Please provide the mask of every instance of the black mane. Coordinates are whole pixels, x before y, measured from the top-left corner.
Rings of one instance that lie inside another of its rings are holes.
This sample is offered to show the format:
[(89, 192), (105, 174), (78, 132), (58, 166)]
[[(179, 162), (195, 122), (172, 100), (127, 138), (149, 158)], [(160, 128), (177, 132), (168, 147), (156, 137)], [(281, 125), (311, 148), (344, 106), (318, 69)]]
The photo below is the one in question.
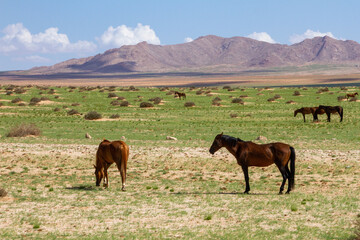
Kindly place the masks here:
[(230, 136), (226, 135), (222, 135), (222, 137), (221, 137), (224, 141), (228, 142), (231, 146), (235, 146), (237, 142), (245, 142), (239, 138), (237, 138)]

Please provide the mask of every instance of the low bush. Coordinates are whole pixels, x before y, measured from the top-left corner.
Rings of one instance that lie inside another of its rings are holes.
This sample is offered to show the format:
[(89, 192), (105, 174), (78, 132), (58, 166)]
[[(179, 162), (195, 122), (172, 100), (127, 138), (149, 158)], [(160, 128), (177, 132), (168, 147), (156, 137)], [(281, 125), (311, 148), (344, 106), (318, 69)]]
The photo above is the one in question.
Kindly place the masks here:
[(18, 103), (22, 101), (22, 99), (18, 97), (14, 99), (10, 102), (13, 103)]
[(338, 96), (337, 99), (339, 101), (343, 101), (347, 98), (344, 96)]
[(34, 124), (21, 124), (12, 128), (6, 136), (9, 137), (23, 137), (31, 135), (36, 136), (42, 135), (41, 134), (41, 132), (39, 128)]
[(301, 95), (299, 91), (294, 91), (293, 97), (294, 96), (300, 96)]
[(34, 97), (30, 99), (30, 103), (32, 104), (36, 104), (40, 102), (42, 100), (40, 98)]
[(120, 104), (121, 107), (128, 107), (129, 106), (129, 102), (127, 101), (122, 101)]
[(161, 103), (162, 99), (163, 98), (158, 97), (154, 97), (156, 98), (152, 98), (148, 100), (151, 101), (155, 104), (157, 105), (157, 104)]
[(118, 114), (114, 114), (110, 116), (111, 119), (115, 119), (120, 118), (120, 115)]
[(74, 109), (73, 109), (70, 110), (66, 113), (69, 115), (75, 115), (80, 113), (76, 110)]
[(193, 102), (187, 102), (183, 105), (186, 107), (194, 107), (195, 105), (195, 103)]
[(91, 111), (89, 112), (83, 117), (87, 120), (92, 120), (101, 119), (102, 117), (103, 116), (99, 113), (95, 111)]
[(240, 98), (234, 98), (232, 101), (232, 103), (235, 103), (244, 104), (244, 101)]
[(109, 93), (108, 96), (108, 98), (112, 98), (119, 97), (114, 93)]
[(151, 103), (147, 102), (144, 102), (140, 103), (140, 108), (148, 108), (153, 107), (155, 106)]

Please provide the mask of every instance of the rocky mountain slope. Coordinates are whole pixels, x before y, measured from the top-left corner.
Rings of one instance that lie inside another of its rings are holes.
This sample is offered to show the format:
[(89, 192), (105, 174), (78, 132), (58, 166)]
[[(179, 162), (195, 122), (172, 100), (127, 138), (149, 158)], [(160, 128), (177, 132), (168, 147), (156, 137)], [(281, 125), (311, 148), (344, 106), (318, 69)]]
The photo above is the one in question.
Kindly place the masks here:
[(49, 67), (38, 67), (30, 70), (31, 73), (49, 74), (58, 73), (109, 73), (132, 72), (156, 72), (179, 71), (192, 71), (206, 68), (208, 70), (215, 69), (225, 71), (243, 70), (249, 68), (258, 68), (292, 66), (299, 66), (311, 64), (329, 64), (360, 63), (360, 44), (354, 41), (349, 40), (345, 41), (333, 39), (327, 36), (308, 39), (293, 45), (273, 44), (242, 37), (223, 38), (217, 36), (209, 35), (197, 39), (189, 43), (170, 45), (154, 45), (142, 42), (136, 45), (129, 45), (109, 50), (101, 54), (85, 58), (68, 60)]

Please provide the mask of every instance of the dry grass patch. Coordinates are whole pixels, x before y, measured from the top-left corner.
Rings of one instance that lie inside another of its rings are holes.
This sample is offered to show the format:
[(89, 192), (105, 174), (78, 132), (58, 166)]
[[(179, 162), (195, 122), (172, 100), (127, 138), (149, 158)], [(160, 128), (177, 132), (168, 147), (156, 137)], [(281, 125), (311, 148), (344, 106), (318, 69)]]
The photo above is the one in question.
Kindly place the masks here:
[(13, 127), (6, 136), (9, 137), (23, 137), (32, 135), (33, 136), (37, 136), (41, 135), (41, 130), (34, 124), (20, 124), (20, 125)]

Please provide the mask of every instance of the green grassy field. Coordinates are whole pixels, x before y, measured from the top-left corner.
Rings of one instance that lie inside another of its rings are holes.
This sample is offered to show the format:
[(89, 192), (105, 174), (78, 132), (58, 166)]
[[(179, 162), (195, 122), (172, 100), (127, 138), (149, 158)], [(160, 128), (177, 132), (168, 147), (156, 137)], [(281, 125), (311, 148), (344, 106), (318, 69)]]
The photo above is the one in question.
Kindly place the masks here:
[[(8, 86), (2, 86), (0, 90), (0, 136), (0, 188), (6, 191), (7, 195), (0, 198), (0, 239), (30, 238), (108, 239), (166, 239), (171, 238), (198, 239), (351, 239), (355, 237), (356, 222), (359, 217), (360, 143), (360, 102), (338, 101), (337, 97), (360, 90), (358, 87), (338, 88), (245, 88), (232, 86), (232, 91), (222, 87), (212, 88), (140, 88), (135, 90), (116, 88), (25, 87), (26, 93), (15, 93), (15, 89)], [(207, 152), (216, 134), (220, 132), (246, 140), (254, 140), (261, 135), (267, 138), (256, 143), (282, 141), (295, 147), (297, 155), (296, 170), (296, 190), (289, 195), (277, 195), (281, 180), (280, 174), (275, 166), (250, 169), (251, 194), (243, 196), (244, 186), (243, 174), (235, 159), (225, 150), (221, 150), (213, 156)], [(118, 140), (123, 136), (130, 147), (130, 157), (128, 167), (127, 191), (122, 193), (120, 176), (115, 167), (111, 166), (109, 174), (110, 188), (95, 187), (95, 179), (92, 166), (97, 146), (103, 138)], [(332, 115), (332, 121), (328, 123), (324, 114), (320, 116), (320, 122), (314, 124), (309, 114), (305, 124), (301, 115), (293, 116), (295, 108), (320, 105), (341, 105), (344, 109), (344, 121), (340, 124), (338, 115)], [(43, 133), (37, 137), (6, 137), (10, 129), (22, 123), (34, 123)], [(112, 106), (109, 94), (115, 94), (130, 103), (128, 107)], [(156, 97), (162, 98), (161, 103), (146, 109), (139, 107), (140, 103)], [(83, 117), (90, 111), (95, 111), (103, 115), (101, 120), (87, 120)], [(170, 91), (178, 90), (187, 93), (187, 100), (178, 100)], [(30, 99), (44, 97), (39, 104), (29, 105)], [(211, 103), (215, 97), (221, 98), (220, 106), (215, 106)], [(21, 98), (23, 106), (10, 102), (17, 98)], [(241, 97), (244, 104), (232, 103), (233, 99)], [(184, 107), (186, 101), (195, 103), (194, 107)], [(167, 136), (177, 137), (178, 141), (165, 140)], [(67, 115), (73, 109), (77, 110), (79, 115)], [(272, 102), (267, 100), (277, 95), (281, 97)], [(85, 133), (89, 133), (93, 139), (85, 139)], [(113, 114), (118, 114), (120, 118), (110, 119)], [(294, 91), (299, 91), (301, 96), (294, 96)]]

